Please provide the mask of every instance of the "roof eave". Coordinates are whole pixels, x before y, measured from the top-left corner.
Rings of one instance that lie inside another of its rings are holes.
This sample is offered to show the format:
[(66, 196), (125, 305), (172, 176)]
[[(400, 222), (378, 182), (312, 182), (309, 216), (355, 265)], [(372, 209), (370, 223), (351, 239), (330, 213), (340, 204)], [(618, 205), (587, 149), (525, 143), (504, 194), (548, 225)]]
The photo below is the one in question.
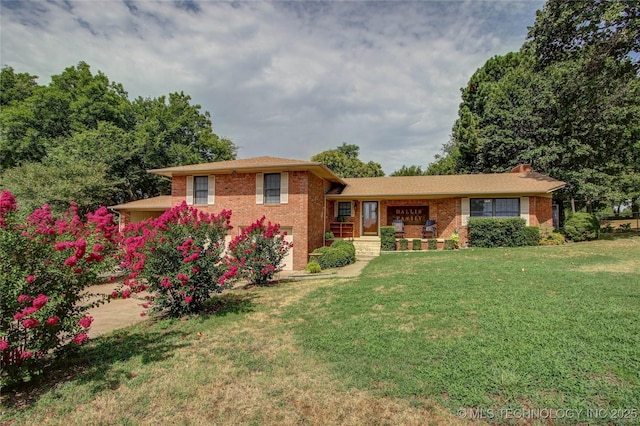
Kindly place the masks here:
[(479, 192), (472, 193), (466, 192), (444, 192), (422, 193), (404, 193), (382, 194), (327, 194), (326, 199), (339, 198), (348, 198), (352, 199), (357, 198), (368, 198), (372, 199), (381, 198), (389, 199), (416, 198), (440, 198), (463, 197), (469, 197), (483, 195), (512, 195), (533, 196), (537, 194), (546, 194), (551, 193), (566, 186), (564, 183), (563, 185), (549, 190), (531, 191), (515, 191), (511, 190)]
[(306, 164), (272, 164), (260, 166), (244, 166), (224, 168), (195, 167), (185, 170), (180, 167), (148, 170), (148, 173), (160, 175), (168, 177), (193, 175), (195, 173), (226, 174), (231, 174), (239, 172), (248, 173), (290, 171), (308, 171), (313, 173), (326, 180), (346, 185), (344, 181), (323, 164), (314, 162), (310, 162)]

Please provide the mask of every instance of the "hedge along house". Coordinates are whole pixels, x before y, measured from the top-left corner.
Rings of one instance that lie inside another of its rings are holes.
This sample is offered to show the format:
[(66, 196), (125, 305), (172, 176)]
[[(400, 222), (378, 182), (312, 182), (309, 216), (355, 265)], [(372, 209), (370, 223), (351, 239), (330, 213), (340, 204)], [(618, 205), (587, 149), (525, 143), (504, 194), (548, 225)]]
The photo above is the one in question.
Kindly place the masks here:
[[(316, 162), (270, 157), (245, 159), (165, 168), (148, 171), (172, 179), (171, 195), (136, 201), (111, 207), (120, 212), (120, 226), (160, 215), (163, 211), (185, 201), (199, 209), (216, 213), (224, 209), (231, 210), (234, 235), (264, 215), (269, 221), (279, 224), (294, 246), (285, 264), (285, 269), (301, 270), (307, 264), (309, 252), (323, 245), (326, 232), (331, 230), (336, 237), (353, 239), (359, 252), (379, 253), (380, 227), (402, 222), (404, 238), (449, 238), (454, 231), (458, 231), (463, 242), (466, 238), (466, 225), (469, 217), (523, 217), (529, 226), (553, 227), (552, 192), (563, 187), (565, 183), (532, 171), (529, 165), (520, 165), (510, 173), (463, 175), (362, 178), (340, 178), (324, 165)], [(435, 222), (431, 235), (424, 235), (426, 220)]]

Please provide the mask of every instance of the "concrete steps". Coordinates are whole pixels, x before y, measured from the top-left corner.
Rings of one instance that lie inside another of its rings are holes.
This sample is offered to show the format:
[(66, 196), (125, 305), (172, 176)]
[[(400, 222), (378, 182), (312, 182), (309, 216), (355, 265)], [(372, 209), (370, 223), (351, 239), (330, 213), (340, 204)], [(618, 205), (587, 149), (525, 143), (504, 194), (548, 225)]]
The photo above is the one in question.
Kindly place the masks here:
[(380, 255), (380, 237), (360, 237), (353, 240), (356, 251), (356, 258), (369, 258), (376, 257)]

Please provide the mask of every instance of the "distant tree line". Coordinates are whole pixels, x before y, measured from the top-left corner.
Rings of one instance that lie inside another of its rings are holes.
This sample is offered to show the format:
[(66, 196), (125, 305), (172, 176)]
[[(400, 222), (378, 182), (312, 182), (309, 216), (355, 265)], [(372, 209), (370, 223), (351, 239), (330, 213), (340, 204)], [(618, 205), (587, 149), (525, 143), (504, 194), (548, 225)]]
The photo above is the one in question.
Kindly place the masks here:
[(13, 192), (25, 211), (47, 202), (55, 210), (63, 211), (74, 200), (85, 213), (101, 205), (112, 205), (168, 193), (170, 181), (145, 172), (150, 169), (180, 165), (234, 159), (238, 150), (234, 143), (213, 133), (210, 115), (197, 104), (191, 104), (191, 97), (181, 92), (155, 98), (138, 98), (131, 101), (122, 85), (112, 82), (102, 72), (92, 73), (88, 64), (81, 62), (77, 66), (67, 68), (59, 75), (52, 76), (49, 84), (43, 87), (36, 82), (37, 76), (18, 72), (10, 67), (2, 68), (0, 79), (0, 186)]

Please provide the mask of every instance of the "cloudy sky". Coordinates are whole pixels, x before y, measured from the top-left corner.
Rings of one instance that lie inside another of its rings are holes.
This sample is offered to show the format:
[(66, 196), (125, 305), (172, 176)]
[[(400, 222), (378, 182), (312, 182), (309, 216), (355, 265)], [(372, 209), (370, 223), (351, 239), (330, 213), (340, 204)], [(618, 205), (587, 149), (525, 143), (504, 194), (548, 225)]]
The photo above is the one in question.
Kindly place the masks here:
[(17, 71), (38, 75), (40, 84), (49, 84), (50, 77), (83, 60), (126, 88), (130, 97), (155, 97), (182, 90), (211, 114), (215, 134), (231, 139), (240, 147), (239, 158), (267, 155), (304, 159), (345, 142), (360, 145), (360, 159), (378, 161), (388, 175), (405, 164), (427, 166), (449, 138), (460, 100), (460, 87), (465, 86), (472, 73), (490, 57), (518, 50), (544, 1), (354, 1), (336, 2), (108, 1), (1, 1), (0, 64), (13, 67)]

